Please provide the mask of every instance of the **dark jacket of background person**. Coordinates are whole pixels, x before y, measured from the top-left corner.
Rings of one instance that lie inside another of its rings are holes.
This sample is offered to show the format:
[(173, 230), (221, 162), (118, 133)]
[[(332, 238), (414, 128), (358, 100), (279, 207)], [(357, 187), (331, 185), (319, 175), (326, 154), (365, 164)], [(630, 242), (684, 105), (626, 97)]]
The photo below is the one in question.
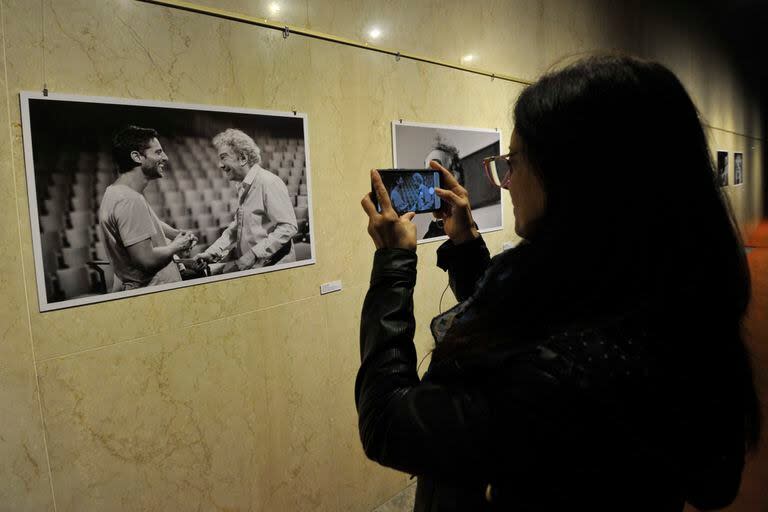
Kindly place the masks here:
[[(659, 317), (650, 322), (653, 312), (637, 303), (608, 305), (612, 297), (599, 297), (600, 283), (585, 282), (571, 272), (581, 262), (559, 263), (530, 243), (490, 259), (482, 239), (456, 246), (448, 241), (438, 252), (438, 264), (449, 271), (451, 287), (460, 301), (472, 297), (471, 304), (460, 316), (508, 308), (523, 314), (501, 315), (482, 334), (499, 341), (492, 350), (435, 358), (421, 383), (417, 377), (412, 294), (416, 276), (416, 254), (395, 248), (376, 251), (370, 289), (363, 308), (361, 334), (361, 366), (355, 390), (365, 453), (376, 462), (419, 476), (415, 511), (517, 510), (682, 510), (685, 499), (704, 509), (720, 507), (732, 501), (738, 490), (744, 459), (740, 416), (727, 401), (728, 391), (718, 388), (718, 367), (699, 374), (686, 367), (684, 345), (666, 342), (677, 333)], [(504, 291), (527, 287), (526, 276), (515, 271), (523, 261), (554, 270), (528, 305)], [(477, 282), (488, 268), (482, 285), (475, 294)], [(546, 316), (549, 328), (540, 328)]]

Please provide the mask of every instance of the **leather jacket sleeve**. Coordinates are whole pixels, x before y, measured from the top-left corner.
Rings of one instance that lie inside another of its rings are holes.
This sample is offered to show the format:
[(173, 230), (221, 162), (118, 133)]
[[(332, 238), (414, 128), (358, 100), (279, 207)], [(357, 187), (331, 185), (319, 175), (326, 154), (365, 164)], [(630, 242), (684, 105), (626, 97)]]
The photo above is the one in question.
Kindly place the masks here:
[(488, 439), (489, 417), (487, 402), (482, 393), (475, 392), (468, 386), (449, 387), (420, 381), (417, 372), (417, 356), (413, 341), (415, 326), (413, 311), (413, 289), (415, 284), (417, 255), (412, 251), (397, 249), (379, 249), (375, 255), (370, 287), (363, 306), (360, 337), (361, 365), (356, 381), (355, 392), (359, 421), (359, 430), (364, 450), (367, 456), (383, 465), (414, 474), (439, 473), (445, 470), (480, 471), (488, 450), (484, 443)]
[(490, 265), (490, 255), (482, 236), (478, 238), (456, 245), (449, 239), (437, 249), (437, 266), (449, 273), (449, 284), (457, 300), (462, 301), (467, 299), (474, 291), (478, 282)]

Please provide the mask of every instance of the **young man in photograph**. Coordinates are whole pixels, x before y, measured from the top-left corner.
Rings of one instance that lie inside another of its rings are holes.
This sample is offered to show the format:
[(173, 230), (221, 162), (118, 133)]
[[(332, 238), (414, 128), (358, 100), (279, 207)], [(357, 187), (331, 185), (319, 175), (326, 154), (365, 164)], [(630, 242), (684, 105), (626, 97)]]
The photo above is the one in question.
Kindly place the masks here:
[(206, 249), (195, 257), (200, 264), (225, 261), (222, 273), (231, 272), (296, 261), (292, 240), (298, 229), (294, 208), (286, 186), (280, 177), (261, 167), (261, 151), (250, 136), (239, 130), (228, 129), (212, 138), (219, 156), (219, 167), (229, 180), (240, 183), (239, 204), (235, 218), (219, 238)]
[(99, 210), (99, 222), (107, 255), (113, 266), (116, 277), (114, 291), (126, 290), (181, 281), (181, 276), (172, 256), (190, 248), (196, 240), (194, 235), (174, 229), (160, 220), (144, 197), (143, 192), (150, 181), (162, 178), (168, 159), (159, 142), (156, 130), (134, 126), (127, 126), (114, 134), (112, 148), (113, 156), (119, 175), (116, 181), (106, 189)]
[(403, 190), (404, 186), (404, 178), (398, 174), (395, 185), (392, 189), (390, 193), (390, 198), (394, 208), (399, 213), (405, 212), (409, 210), (408, 204), (404, 198), (404, 194)]

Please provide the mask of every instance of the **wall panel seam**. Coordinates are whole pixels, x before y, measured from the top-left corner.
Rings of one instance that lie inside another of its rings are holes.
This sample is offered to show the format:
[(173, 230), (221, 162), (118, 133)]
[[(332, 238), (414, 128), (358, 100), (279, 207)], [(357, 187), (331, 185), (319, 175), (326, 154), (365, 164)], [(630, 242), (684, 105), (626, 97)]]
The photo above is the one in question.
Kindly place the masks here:
[[(53, 361), (66, 359), (89, 353), (107, 349), (130, 343), (137, 343), (155, 337), (164, 335), (172, 331), (173, 329), (166, 330), (113, 343), (96, 347), (92, 347), (68, 353), (55, 355), (38, 359), (35, 361), (38, 363), (47, 363)], [(190, 329), (206, 325), (228, 319), (235, 319), (242, 316), (260, 313), (314, 299), (321, 299), (323, 296), (315, 295), (309, 296), (261, 308), (246, 311), (230, 315), (227, 315), (191, 324), (183, 327), (185, 329)], [(353, 290), (364, 285), (355, 285), (345, 288), (345, 290)]]
[[(22, 273), (22, 285), (25, 297), (25, 305), (27, 320), (28, 339), (30, 344), (31, 354), (31, 363), (33, 368), (35, 383), (35, 395), (37, 400), (40, 418), (43, 442), (43, 450), (45, 456), (52, 502), (54, 512), (57, 512), (57, 507), (47, 437), (45, 418), (42, 402), (41, 389), (37, 364), (35, 360), (35, 351), (33, 333), (31, 325), (31, 314), (29, 302), (30, 298), (27, 286), (27, 275), (22, 246), (22, 225), (18, 183), (16, 179), (16, 160), (12, 125), (10, 121), (11, 110), (10, 105), (10, 92), (8, 78), (8, 70), (5, 33), (6, 33), (5, 0), (0, 0), (0, 21), (2, 27), (3, 72), (5, 83), (6, 107), (8, 114), (8, 130), (11, 172), (16, 200), (16, 205), (19, 255)], [(44, 8), (41, 0), (41, 10)]]

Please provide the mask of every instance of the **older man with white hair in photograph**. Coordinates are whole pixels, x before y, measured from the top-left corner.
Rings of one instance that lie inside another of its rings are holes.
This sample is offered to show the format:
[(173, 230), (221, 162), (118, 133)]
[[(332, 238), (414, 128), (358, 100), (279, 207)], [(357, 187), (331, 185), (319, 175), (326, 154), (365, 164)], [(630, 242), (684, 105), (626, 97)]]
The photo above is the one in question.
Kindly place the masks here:
[(280, 177), (261, 167), (261, 151), (252, 138), (240, 130), (228, 129), (212, 138), (219, 156), (219, 167), (230, 181), (240, 182), (239, 204), (235, 218), (218, 239), (195, 258), (201, 263), (226, 262), (221, 272), (231, 272), (296, 261), (292, 238), (297, 233), (298, 227), (293, 205), (286, 186)]

